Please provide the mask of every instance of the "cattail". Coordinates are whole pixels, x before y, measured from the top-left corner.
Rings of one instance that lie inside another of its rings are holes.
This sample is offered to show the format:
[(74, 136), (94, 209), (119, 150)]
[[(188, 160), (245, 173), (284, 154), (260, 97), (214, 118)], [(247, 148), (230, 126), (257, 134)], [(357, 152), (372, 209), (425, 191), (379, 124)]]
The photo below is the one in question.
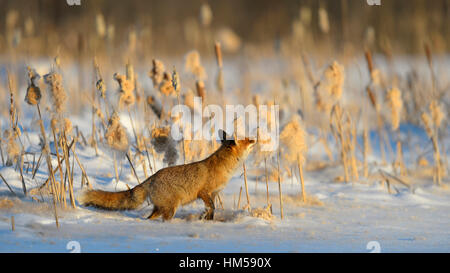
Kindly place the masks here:
[(335, 61), (334, 61), (326, 70), (324, 74), (325, 78), (325, 83), (324, 83), (330, 95), (331, 95), (337, 100), (339, 100), (342, 94), (342, 89), (345, 77), (345, 74), (344, 67)]
[(175, 92), (175, 90), (172, 82), (172, 78), (170, 74), (164, 71), (163, 76), (164, 74), (163, 79), (159, 87), (159, 91), (163, 94), (167, 96), (173, 95)]
[(302, 23), (306, 25), (310, 25), (310, 24), (312, 20), (312, 13), (310, 8), (306, 7), (301, 7), (299, 12), (299, 16)]
[(162, 82), (164, 78), (164, 74), (165, 70), (164, 64), (160, 61), (155, 59), (152, 60), (153, 67), (151, 71), (150, 70), (149, 75), (152, 80), (154, 88), (158, 88)]
[(240, 38), (232, 29), (228, 28), (223, 28), (218, 30), (216, 36), (216, 40), (221, 43), (221, 48), (226, 52), (232, 53), (236, 53), (241, 47), (242, 43)]
[(28, 16), (24, 23), (25, 34), (29, 37), (33, 35), (35, 30), (35, 26), (32, 18)]
[(432, 119), (428, 113), (424, 112), (423, 112), (421, 116), (422, 121), (426, 132), (428, 136), (428, 137), (432, 138), (433, 137), (432, 124)]
[(179, 76), (175, 68), (175, 66), (172, 74), (172, 85), (174, 89), (177, 94), (178, 96), (181, 88)]
[(162, 106), (160, 102), (155, 98), (156, 97), (152, 95), (147, 97), (147, 102), (150, 107), (157, 117), (160, 119), (162, 114)]
[(130, 106), (134, 104), (136, 99), (133, 91), (134, 89), (134, 83), (128, 79), (125, 75), (121, 75), (117, 73), (114, 74), (114, 78), (118, 83), (120, 88), (119, 89), (119, 108), (123, 107), (123, 105)]
[(109, 121), (105, 136), (107, 143), (111, 148), (118, 151), (125, 152), (128, 148), (129, 145), (128, 136), (123, 126), (121, 125), (119, 115), (115, 112), (114, 112), (111, 117)]
[(151, 142), (155, 149), (159, 153), (164, 153), (164, 162), (171, 166), (175, 164), (178, 157), (178, 153), (176, 148), (176, 144), (170, 134), (170, 128), (168, 125), (167, 127), (153, 128), (151, 134), (152, 138)]
[(223, 63), (222, 54), (221, 46), (220, 42), (216, 42), (215, 45), (215, 51), (217, 64), (220, 69), (223, 67)]
[(395, 87), (394, 86), (387, 94), (387, 99), (389, 107), (391, 111), (391, 122), (392, 130), (397, 130), (399, 126), (400, 122), (401, 114), (403, 106), (403, 102), (401, 97), (401, 93), (399, 89)]
[(300, 123), (301, 119), (298, 115), (295, 115), (287, 125), (282, 129), (280, 136), (280, 140), (285, 146), (282, 151), (285, 156), (286, 160), (291, 164), (297, 162), (298, 167), (299, 171), (302, 191), (302, 196), (303, 202), (306, 202), (306, 194), (304, 185), (303, 170), (303, 166), (305, 162), (307, 149), (306, 138), (307, 134), (302, 124)]
[(16, 134), (11, 132), (10, 130), (5, 130), (4, 135), (4, 139), (8, 140), (7, 141), (7, 147), (6, 151), (7, 155), (7, 160), (6, 164), (7, 166), (11, 166), (17, 161), (20, 154), (21, 149), (16, 140)]
[(65, 105), (67, 98), (67, 96), (62, 86), (62, 76), (59, 74), (55, 72), (50, 72), (50, 73), (44, 76), (44, 80), (47, 85), (49, 85), (49, 90), (54, 102), (54, 109), (56, 113), (61, 114), (65, 109)]
[(445, 116), (443, 112), (439, 103), (435, 100), (434, 100), (430, 103), (429, 108), (431, 115), (431, 117), (436, 129), (438, 129), (441, 125), (442, 122), (445, 118)]
[(100, 78), (96, 83), (96, 89), (99, 91), (101, 98), (106, 99), (106, 85), (104, 81)]
[(203, 81), (199, 80), (200, 81), (196, 81), (196, 85), (197, 95), (202, 98), (202, 101), (205, 105), (206, 99), (206, 95), (205, 86)]
[(320, 28), (323, 33), (328, 33), (330, 29), (329, 21), (328, 17), (328, 13), (326, 9), (322, 7), (320, 7), (318, 11), (319, 25)]
[(185, 69), (188, 73), (189, 72), (199, 79), (203, 79), (202, 80), (206, 78), (206, 74), (204, 69), (202, 65), (201, 64), (200, 56), (198, 52), (198, 51), (195, 50), (188, 53), (185, 58)]
[(298, 155), (300, 155), (300, 162), (303, 164), (305, 161), (305, 156), (307, 149), (306, 138), (307, 134), (305, 131), (304, 127), (301, 123), (301, 118), (297, 115), (295, 115), (288, 124), (286, 124), (280, 134), (280, 140), (284, 145), (286, 149), (282, 149), (282, 154), (284, 154), (286, 160), (290, 163), (296, 162), (298, 158)]
[(29, 105), (34, 105), (38, 104), (42, 96), (41, 93), (40, 88), (32, 83), (28, 86), (26, 95), (25, 100)]
[(126, 65), (126, 76), (127, 80), (131, 82), (134, 88), (135, 81), (135, 77), (134, 68), (132, 64), (128, 62)]
[(369, 86), (368, 88), (367, 86), (366, 90), (369, 97), (371, 103), (375, 110), (376, 109), (378, 108), (377, 103), (376, 98), (374, 93)]
[(324, 71), (323, 78), (314, 93), (315, 101), (316, 106), (319, 111), (328, 113), (331, 109), (334, 104), (340, 99), (342, 95), (342, 91), (345, 75), (344, 67), (335, 61)]
[(106, 25), (103, 14), (99, 13), (96, 17), (96, 29), (98, 37), (103, 38), (106, 36)]
[(63, 126), (65, 134), (66, 135), (71, 135), (73, 131), (73, 127), (72, 123), (68, 118), (64, 118), (64, 122)]
[(212, 21), (213, 16), (212, 11), (210, 7), (207, 3), (203, 3), (200, 8), (200, 21), (202, 25), (206, 27), (210, 25)]

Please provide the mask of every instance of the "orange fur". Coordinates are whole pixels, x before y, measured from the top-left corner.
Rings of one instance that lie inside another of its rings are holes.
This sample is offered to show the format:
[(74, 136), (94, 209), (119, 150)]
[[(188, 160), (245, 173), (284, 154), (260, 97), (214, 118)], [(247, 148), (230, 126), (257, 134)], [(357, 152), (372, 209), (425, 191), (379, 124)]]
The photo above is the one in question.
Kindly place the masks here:
[[(150, 177), (146, 179), (143, 183), (128, 191), (116, 192), (109, 192), (97, 190), (91, 190), (83, 193), (79, 199), (80, 203), (87, 206), (93, 206), (111, 210), (122, 210), (135, 209), (143, 203), (148, 196), (155, 207), (149, 219), (154, 219), (162, 215), (165, 221), (171, 219), (175, 214), (178, 206), (185, 205), (198, 199), (202, 199), (208, 209), (204, 216), (207, 219), (212, 219), (214, 214), (214, 200), (217, 194), (224, 188), (236, 169), (243, 163), (255, 141), (253, 140), (246, 139), (242, 140), (223, 140), (221, 147), (206, 159), (188, 164), (168, 167), (160, 170)], [(222, 138), (225, 139), (225, 132)]]

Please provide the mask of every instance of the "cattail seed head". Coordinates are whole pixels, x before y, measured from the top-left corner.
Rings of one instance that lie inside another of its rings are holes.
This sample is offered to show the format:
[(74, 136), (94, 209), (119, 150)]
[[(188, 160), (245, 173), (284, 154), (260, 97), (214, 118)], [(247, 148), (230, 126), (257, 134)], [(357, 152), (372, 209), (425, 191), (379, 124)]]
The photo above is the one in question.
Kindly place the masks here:
[(56, 113), (61, 114), (65, 109), (65, 105), (67, 98), (67, 96), (63, 88), (62, 83), (62, 76), (59, 74), (55, 72), (50, 72), (50, 73), (44, 76), (44, 80), (47, 85), (49, 86), (49, 90), (54, 102), (54, 109)]
[(166, 72), (164, 72), (163, 80), (162, 81), (159, 87), (160, 92), (165, 95), (168, 96), (172, 95), (176, 92), (175, 91), (172, 81), (172, 78), (170, 74)]
[(206, 74), (204, 69), (202, 65), (201, 64), (200, 55), (197, 50), (193, 50), (186, 55), (185, 60), (185, 69), (186, 71), (191, 73), (196, 77), (199, 79), (206, 79)]
[(437, 129), (440, 127), (442, 122), (445, 118), (445, 116), (443, 112), (439, 103), (435, 100), (434, 100), (430, 103), (429, 108), (433, 122)]
[(389, 107), (391, 111), (391, 124), (392, 128), (394, 131), (398, 129), (400, 122), (401, 114), (403, 106), (403, 100), (402, 102), (401, 92), (398, 88), (394, 87), (387, 94), (387, 98)]
[(109, 147), (117, 151), (125, 152), (128, 148), (129, 145), (128, 136), (123, 126), (121, 125), (119, 115), (115, 112), (114, 112), (109, 120), (108, 126), (105, 134), (105, 138)]
[(299, 159), (301, 164), (305, 163), (307, 148), (306, 140), (307, 134), (302, 123), (301, 122), (301, 118), (297, 115), (295, 115), (288, 124), (286, 124), (280, 134), (280, 140), (284, 145), (282, 149), (282, 154), (284, 154), (286, 159), (289, 163), (294, 163)]
[(25, 100), (29, 105), (37, 105), (39, 102), (42, 96), (41, 93), (40, 88), (36, 86), (33, 84), (32, 84), (28, 86), (26, 95)]
[(130, 106), (134, 104), (136, 99), (133, 91), (134, 89), (134, 83), (131, 82), (125, 75), (121, 75), (117, 73), (114, 74), (114, 78), (118, 83), (120, 88), (119, 89), (119, 108), (121, 108), (125, 105)]
[(147, 98), (147, 102), (150, 107), (157, 117), (160, 119), (162, 114), (162, 106), (160, 102), (156, 100), (157, 99), (153, 96), (148, 96)]
[(213, 16), (212, 11), (210, 7), (207, 3), (204, 3), (200, 8), (200, 21), (202, 25), (206, 27), (210, 25), (212, 21)]
[(222, 68), (223, 64), (222, 55), (221, 45), (220, 42), (216, 42), (215, 45), (215, 51), (217, 64), (219, 68)]
[(205, 85), (203, 81), (199, 80), (200, 81), (196, 81), (196, 85), (197, 95), (202, 98), (202, 102), (205, 103), (206, 101), (206, 96)]
[(164, 162), (170, 166), (175, 164), (178, 157), (178, 153), (176, 147), (176, 143), (173, 139), (170, 134), (170, 127), (169, 126), (165, 127), (157, 127), (153, 128), (151, 133), (152, 137), (151, 143), (154, 147), (156, 152), (160, 153), (164, 153)]
[(106, 85), (103, 80), (104, 79), (99, 79), (96, 83), (96, 87), (99, 92), (100, 92), (100, 96), (104, 99), (106, 98)]
[(335, 61), (326, 69), (325, 74), (325, 84), (328, 89), (330, 95), (331, 95), (337, 100), (339, 100), (342, 94), (342, 89), (345, 77), (344, 67)]
[(29, 67), (27, 67), (29, 81), (26, 95), (25, 100), (28, 104), (33, 105), (34, 105), (38, 104), (41, 98), (42, 97), (40, 88), (38, 87), (36, 83), (40, 78), (39, 74), (33, 69)]
[(428, 137), (432, 138), (433, 137), (432, 124), (432, 119), (428, 113), (424, 112), (423, 112), (421, 116), (422, 121), (426, 132), (428, 136)]
[(161, 61), (154, 59), (152, 61), (153, 66), (151, 71), (149, 72), (149, 76), (152, 80), (154, 88), (158, 88), (162, 82), (164, 77), (165, 68), (163, 63)]

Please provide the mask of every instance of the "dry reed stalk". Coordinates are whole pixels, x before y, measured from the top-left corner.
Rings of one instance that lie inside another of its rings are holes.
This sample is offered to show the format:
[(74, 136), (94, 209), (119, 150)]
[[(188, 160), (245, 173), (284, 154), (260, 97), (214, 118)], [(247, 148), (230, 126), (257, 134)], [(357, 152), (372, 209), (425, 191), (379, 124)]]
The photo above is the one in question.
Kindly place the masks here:
[(369, 173), (368, 164), (368, 158), (370, 151), (370, 145), (368, 133), (367, 125), (364, 126), (363, 139), (363, 161), (364, 159), (363, 166), (363, 176), (366, 178), (368, 178)]
[(250, 203), (250, 201), (248, 187), (247, 180), (247, 176), (245, 163), (243, 163), (244, 176), (244, 180), (246, 193), (247, 203), (247, 207), (250, 213), (251, 210)]
[[(45, 156), (49, 173), (53, 198), (54, 205), (56, 205), (56, 201), (58, 201), (59, 202), (57, 193), (55, 187), (56, 180), (54, 174), (50, 156), (49, 145), (47, 141), (47, 140), (43, 123), (40, 109), (39, 104), (36, 104), (39, 116), (39, 122), (40, 128), (44, 143), (43, 152)], [(55, 210), (55, 216), (57, 219), (56, 212), (56, 207)]]
[(333, 161), (333, 155), (331, 150), (329, 146), (326, 138), (324, 137), (320, 137), (319, 141), (321, 142), (324, 148), (326, 153), (329, 160), (329, 161)]
[(267, 163), (267, 159), (268, 158), (264, 157), (264, 162), (265, 174), (266, 190), (266, 200), (268, 208), (269, 206), (271, 207), (269, 199), (269, 191), (268, 176)]
[(222, 102), (224, 98), (223, 96), (224, 86), (223, 65), (223, 61), (221, 45), (219, 42), (216, 42), (215, 45), (215, 51), (216, 59), (218, 67), (218, 72), (216, 80), (216, 83), (217, 91), (218, 89), (221, 94), (222, 98)]
[(440, 161), (441, 159), (438, 141), (436, 133), (437, 131), (433, 129), (433, 122), (432, 118), (428, 113), (424, 112), (421, 116), (426, 132), (429, 138), (431, 139), (433, 147), (435, 164), (435, 171), (433, 177), (434, 182), (438, 184), (436, 185), (441, 185), (442, 176), (441, 169), (441, 163)]
[[(174, 66), (172, 77), (172, 85), (175, 91), (176, 92), (178, 105), (181, 105), (180, 100), (180, 89), (181, 89), (179, 76), (177, 72), (175, 67)], [(181, 141), (182, 148), (183, 154), (183, 161), (185, 165), (186, 163), (186, 154), (184, 136), (184, 131), (183, 134)]]
[(280, 152), (278, 149), (277, 158), (277, 168), (278, 176), (277, 174), (278, 184), (279, 193), (280, 209), (281, 219), (284, 219), (283, 208), (283, 201), (282, 196), (281, 183), (280, 166)]
[[(334, 116), (334, 121), (337, 128), (337, 134), (333, 131), (337, 143), (340, 143), (340, 153), (341, 159), (344, 169), (344, 179), (347, 183), (350, 180), (349, 177), (348, 165), (347, 154), (348, 147), (342, 122), (342, 115), (343, 117), (342, 111), (339, 105), (335, 105), (332, 110), (331, 115), (332, 119)], [(333, 119), (329, 121), (332, 125)]]
[(304, 183), (303, 169), (302, 164), (300, 159), (300, 155), (299, 153), (297, 161), (298, 163), (299, 174), (301, 183), (302, 197), (303, 202), (305, 203), (306, 201), (306, 193)]
[(25, 197), (27, 196), (27, 191), (24, 178), (23, 175), (23, 158), (24, 156), (22, 152), (21, 154), (19, 163), (19, 167), (21, 179), (22, 187)]
[(217, 193), (217, 198), (221, 206), (221, 209), (224, 209), (224, 206), (220, 196), (220, 192), (218, 195)]
[(402, 145), (401, 141), (397, 141), (397, 154), (396, 159), (394, 163), (395, 169), (400, 169), (400, 175), (404, 176), (405, 174), (406, 176), (406, 170), (403, 157)]
[(366, 50), (365, 54), (366, 62), (368, 66), (368, 70), (371, 77), (371, 81), (368, 85), (366, 89), (367, 92), (372, 105), (376, 111), (378, 131), (379, 137), (380, 149), (382, 157), (382, 161), (384, 165), (386, 162), (386, 156), (384, 147), (384, 143), (382, 135), (383, 121), (380, 111), (380, 105), (378, 104), (377, 103), (375, 95), (372, 90), (370, 86), (371, 85), (375, 85), (379, 84), (379, 78), (377, 75), (380, 73), (374, 67), (371, 51), (370, 50)]
[(126, 157), (130, 165), (132, 170), (132, 174), (134, 175), (137, 180), (138, 184), (140, 184), (140, 181), (136, 171), (133, 164), (132, 163), (132, 162), (129, 155), (130, 151), (129, 150), (126, 154)]
[(114, 168), (116, 180), (116, 187), (120, 180), (119, 181), (119, 176), (117, 164), (116, 151), (113, 150), (113, 156)]
[(242, 187), (241, 185), (240, 189), (238, 201), (237, 205), (237, 209), (240, 209), (240, 204), (242, 192)]
[[(87, 174), (76, 153), (76, 150), (74, 146), (72, 148), (71, 146), (72, 153), (74, 157), (77, 162), (77, 163), (81, 170), (84, 178), (86, 179), (87, 183), (88, 186), (91, 187), (91, 185), (88, 178)], [(75, 139), (75, 144), (77, 141), (77, 139)], [(70, 147), (69, 148), (70, 150)]]
[(436, 76), (433, 68), (432, 53), (430, 47), (428, 43), (425, 43), (424, 46), (425, 51), (427, 60), (431, 75), (432, 85), (432, 96), (435, 97), (437, 96), (436, 81)]
[(11, 193), (15, 196), (17, 196), (17, 194), (15, 193), (7, 182), (5, 178), (0, 174), (0, 177), (8, 188)]
[(62, 168), (60, 160), (59, 147), (58, 143), (61, 143), (57, 140), (56, 133), (56, 128), (57, 122), (53, 122), (57, 120), (56, 119), (52, 119), (51, 122), (51, 127), (54, 139), (54, 143), (58, 165), (57, 169), (58, 169), (60, 173), (61, 183), (61, 190), (59, 193), (60, 197), (62, 200), (62, 204), (66, 209), (67, 204), (66, 203), (66, 199), (64, 185), (63, 181), (64, 181)]
[(14, 216), (11, 216), (11, 228), (14, 233), (15, 230), (15, 221)]
[[(350, 117), (348, 117), (349, 128), (350, 127), (351, 127), (348, 138), (350, 156), (351, 160), (352, 174), (353, 178), (357, 181), (359, 180), (359, 177), (357, 165), (356, 152), (355, 153), (357, 143), (356, 126), (354, 123), (350, 122)], [(351, 140), (350, 137), (350, 133), (351, 135)]]
[(73, 180), (71, 174), (69, 156), (69, 148), (67, 142), (67, 138), (65, 133), (63, 130), (62, 135), (60, 138), (61, 140), (61, 146), (63, 149), (65, 161), (66, 169), (67, 175), (68, 173), (69, 189), (69, 195), (72, 208), (76, 208), (75, 201), (75, 199), (73, 189)]

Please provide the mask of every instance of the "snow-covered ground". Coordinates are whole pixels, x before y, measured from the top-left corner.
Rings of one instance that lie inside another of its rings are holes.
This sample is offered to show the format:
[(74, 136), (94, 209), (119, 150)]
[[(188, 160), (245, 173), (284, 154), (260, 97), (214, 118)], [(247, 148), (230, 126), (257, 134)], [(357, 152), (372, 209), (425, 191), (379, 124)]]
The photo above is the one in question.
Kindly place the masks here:
[[(20, 173), (13, 167), (0, 166), (0, 173), (19, 197), (13, 197), (4, 182), (0, 180), (0, 252), (70, 252), (74, 246), (84, 252), (371, 252), (373, 244), (382, 252), (450, 252), (450, 192), (448, 178), (444, 179), (444, 186), (435, 186), (431, 178), (416, 178), (411, 180), (409, 188), (399, 183), (392, 182), (390, 192), (381, 179), (351, 183), (335, 182), (334, 178), (342, 174), (342, 168), (338, 165), (305, 173), (305, 188), (311, 201), (306, 205), (301, 202), (301, 188), (297, 179), (284, 177), (282, 185), (284, 220), (280, 216), (279, 190), (276, 181), (269, 182), (270, 201), (275, 218), (270, 220), (254, 217), (246, 210), (236, 208), (242, 186), (241, 206), (247, 202), (242, 171), (238, 171), (222, 193), (223, 209), (219, 204), (214, 221), (197, 220), (204, 207), (201, 200), (179, 209), (174, 219), (169, 222), (145, 220), (152, 210), (152, 205), (146, 204), (136, 211), (113, 212), (83, 207), (78, 204), (76, 209), (62, 209), (58, 207), (59, 229), (56, 228), (50, 199), (45, 196), (45, 202), (38, 202), (30, 197), (23, 197)], [(97, 157), (93, 148), (77, 144), (77, 153), (86, 170), (93, 188), (113, 191), (126, 189), (126, 184), (133, 186), (137, 183), (126, 160), (122, 159), (120, 170), (120, 182), (116, 185), (111, 154), (101, 146)], [(252, 208), (263, 208), (266, 203), (265, 183), (261, 176), (257, 181), (251, 155), (248, 160), (248, 186)], [(36, 117), (29, 108), (21, 121), (28, 130), (28, 137), (22, 137), (27, 151), (38, 152), (39, 130), (33, 124)], [(414, 147), (417, 143), (431, 147), (423, 130), (411, 125), (402, 125), (400, 135), (407, 133)], [(24, 173), (26, 187), (30, 189), (42, 184), (48, 177), (44, 160), (33, 181), (30, 171)], [(379, 168), (391, 172), (390, 166), (379, 167), (374, 162), (380, 160), (377, 150), (377, 136), (374, 130), (371, 135), (374, 152), (370, 172), (376, 176)], [(90, 111), (83, 116), (74, 116), (70, 119), (87, 135), (90, 131)], [(81, 193), (80, 183), (82, 174), (75, 162), (75, 196)], [(405, 147), (405, 159), (410, 168), (414, 163), (416, 157)], [(318, 144), (310, 149), (309, 156), (322, 153)], [(122, 120), (131, 135), (133, 135), (125, 113)], [(137, 168), (138, 177), (144, 181), (144, 174), (141, 168)], [(445, 147), (449, 147), (450, 142), (447, 136)], [(2, 125), (8, 124), (8, 120), (2, 119)], [(14, 232), (10, 221), (14, 217)], [(157, 162), (157, 167), (162, 168), (162, 162)], [(53, 166), (57, 165), (54, 157)]]

